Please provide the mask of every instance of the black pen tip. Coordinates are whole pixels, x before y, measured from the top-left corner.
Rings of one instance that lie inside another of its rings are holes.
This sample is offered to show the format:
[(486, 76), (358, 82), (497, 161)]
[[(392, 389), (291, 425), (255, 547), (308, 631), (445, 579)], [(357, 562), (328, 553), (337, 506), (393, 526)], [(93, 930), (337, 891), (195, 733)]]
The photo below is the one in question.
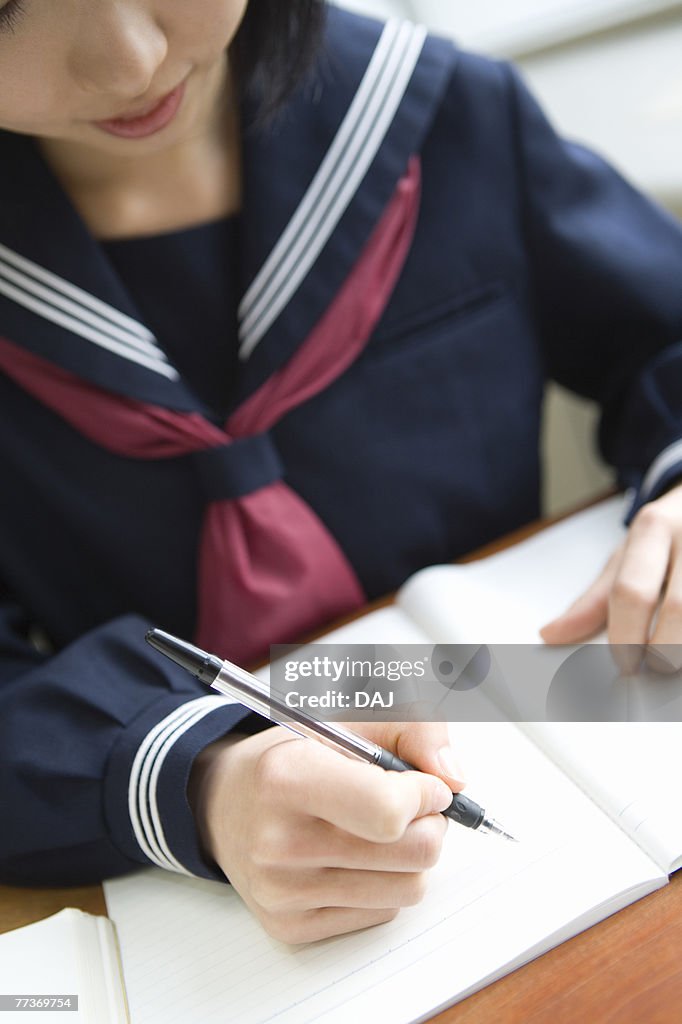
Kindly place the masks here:
[(220, 659), (193, 645), (181, 639), (154, 627), (146, 632), (145, 639), (153, 648), (164, 655), (202, 681), (210, 685), (222, 667), (222, 663)]

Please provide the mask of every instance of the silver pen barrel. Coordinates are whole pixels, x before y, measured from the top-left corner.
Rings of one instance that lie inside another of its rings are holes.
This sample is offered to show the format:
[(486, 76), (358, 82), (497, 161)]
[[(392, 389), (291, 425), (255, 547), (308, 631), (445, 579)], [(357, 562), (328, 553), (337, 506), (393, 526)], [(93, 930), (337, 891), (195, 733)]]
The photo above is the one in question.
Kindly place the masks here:
[(378, 745), (362, 736), (350, 732), (339, 725), (321, 720), (288, 705), (284, 696), (245, 670), (227, 661), (223, 661), (221, 669), (210, 685), (220, 692), (235, 699), (253, 711), (275, 723), (286, 727), (300, 736), (317, 740), (345, 754), (370, 763), (379, 763), (382, 751)]

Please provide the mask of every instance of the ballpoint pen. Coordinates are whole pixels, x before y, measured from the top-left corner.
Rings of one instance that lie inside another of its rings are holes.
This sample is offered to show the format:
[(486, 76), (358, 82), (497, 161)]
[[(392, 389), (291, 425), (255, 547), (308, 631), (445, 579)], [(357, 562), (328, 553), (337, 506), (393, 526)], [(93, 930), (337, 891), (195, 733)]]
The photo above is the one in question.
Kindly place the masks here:
[[(276, 724), (284, 726), (300, 736), (314, 739), (357, 759), (376, 765), (386, 770), (404, 771), (416, 769), (376, 743), (337, 724), (320, 720), (296, 708), (290, 707), (254, 675), (239, 667), (159, 629), (152, 629), (146, 633), (147, 643), (185, 669), (202, 682), (219, 692), (234, 698), (248, 708)], [(472, 799), (456, 792), (450, 805), (441, 813), (464, 826), (485, 833), (492, 833), (514, 842), (514, 838), (508, 833)]]

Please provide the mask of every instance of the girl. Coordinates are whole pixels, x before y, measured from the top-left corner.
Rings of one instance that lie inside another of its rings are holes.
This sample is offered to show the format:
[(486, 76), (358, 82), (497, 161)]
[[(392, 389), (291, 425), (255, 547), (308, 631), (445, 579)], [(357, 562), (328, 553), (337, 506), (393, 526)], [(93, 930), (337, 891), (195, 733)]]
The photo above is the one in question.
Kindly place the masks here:
[(441, 725), (366, 727), (374, 736), (424, 773), (386, 774), (258, 727), (243, 709), (206, 694), (143, 644), (148, 625), (160, 625), (235, 660), (248, 661), (395, 586), (423, 564), (450, 559), (538, 515), (538, 427), (544, 379), (548, 374), (603, 403), (602, 448), (636, 495), (628, 540), (589, 594), (544, 633), (550, 642), (583, 638), (607, 620), (613, 641), (645, 644), (665, 584), (652, 643), (679, 639), (682, 585), (678, 555), (682, 529), (680, 410), (682, 233), (595, 156), (557, 139), (512, 69), (463, 54), (412, 25), (359, 19), (306, 0), (79, 0), (0, 0), (0, 416), (3, 420), (0, 582), (3, 591), (0, 737), (4, 831), (0, 853), (2, 879), (17, 884), (86, 882), (148, 864), (231, 881), (272, 934), (290, 941), (318, 938), (386, 920), (422, 894), (425, 871), (438, 857), (451, 790), (462, 785)]

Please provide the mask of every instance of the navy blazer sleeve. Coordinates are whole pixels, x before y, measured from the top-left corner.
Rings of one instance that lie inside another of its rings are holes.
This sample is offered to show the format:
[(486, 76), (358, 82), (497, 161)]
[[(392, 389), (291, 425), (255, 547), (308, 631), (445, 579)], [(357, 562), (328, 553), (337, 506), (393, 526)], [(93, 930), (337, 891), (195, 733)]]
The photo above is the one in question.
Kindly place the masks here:
[(150, 864), (205, 877), (223, 877), (203, 859), (185, 792), (194, 756), (205, 746), (230, 730), (249, 713), (241, 706), (209, 694), (185, 672), (161, 658), (143, 641), (150, 624), (134, 615), (105, 623), (52, 656), (39, 653), (22, 612), (8, 601), (0, 606), (0, 818), (0, 881), (11, 884), (84, 884)]
[(508, 68), (514, 133), (524, 205), (523, 214), (541, 335), (544, 339), (548, 374), (573, 391), (600, 402), (603, 410), (599, 444), (606, 459), (617, 468), (621, 484), (638, 489), (631, 514), (682, 474), (682, 228), (677, 221), (634, 189), (595, 153), (558, 137), (513, 68)]

